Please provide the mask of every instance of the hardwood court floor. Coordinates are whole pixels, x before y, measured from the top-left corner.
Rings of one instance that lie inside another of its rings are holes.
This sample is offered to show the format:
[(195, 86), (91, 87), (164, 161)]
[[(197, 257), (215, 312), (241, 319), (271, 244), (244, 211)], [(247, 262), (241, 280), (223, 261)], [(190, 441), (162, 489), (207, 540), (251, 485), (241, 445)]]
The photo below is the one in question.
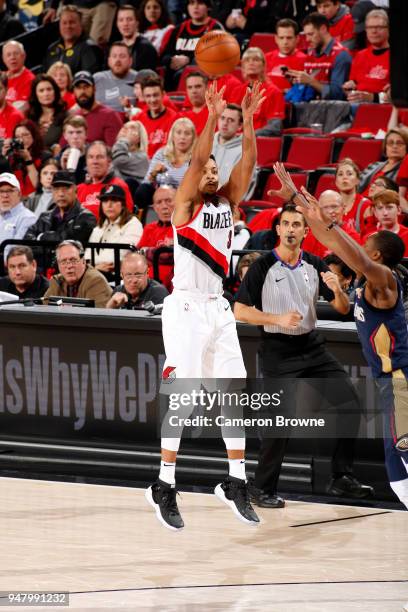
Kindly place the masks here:
[(263, 522), (259, 527), (250, 527), (238, 521), (231, 512), (212, 495), (184, 492), (178, 502), (187, 527), (180, 533), (169, 532), (159, 524), (141, 489), (6, 478), (0, 478), (0, 591), (70, 591), (72, 610), (185, 611), (194, 610), (298, 612), (384, 612), (401, 611), (408, 600), (408, 512), (297, 502), (290, 502), (281, 510), (258, 510)]

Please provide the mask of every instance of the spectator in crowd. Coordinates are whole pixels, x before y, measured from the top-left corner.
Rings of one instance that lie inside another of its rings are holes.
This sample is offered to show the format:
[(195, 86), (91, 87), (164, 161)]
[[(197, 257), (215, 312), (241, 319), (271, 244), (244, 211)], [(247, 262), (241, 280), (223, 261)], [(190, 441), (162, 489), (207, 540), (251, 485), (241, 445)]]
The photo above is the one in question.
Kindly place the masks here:
[(21, 34), (25, 32), (25, 29), (21, 22), (16, 18), (12, 16), (7, 7), (7, 0), (0, 0), (0, 43), (12, 39)]
[(139, 29), (139, 20), (136, 8), (130, 4), (120, 5), (117, 13), (116, 24), (123, 41), (129, 49), (132, 59), (132, 68), (137, 71), (150, 68), (155, 69), (158, 62), (158, 57), (156, 49), (149, 40), (140, 34)]
[(180, 76), (185, 67), (195, 63), (194, 56), (195, 48), (201, 36), (210, 31), (223, 29), (222, 25), (214, 19), (210, 17), (211, 0), (188, 0), (187, 5), (188, 19), (184, 21), (172, 31), (171, 35), (162, 55), (161, 62), (166, 67), (165, 78), (165, 89), (168, 91), (176, 90)]
[(163, 0), (143, 0), (139, 9), (139, 27), (140, 33), (152, 43), (159, 56), (166, 45), (174, 26), (170, 20), (166, 5)]
[(20, 110), (25, 110), (31, 91), (31, 85), (34, 78), (34, 74), (29, 69), (25, 67), (26, 53), (22, 44), (17, 41), (10, 40), (3, 45), (2, 54), (3, 61), (7, 69), (8, 85), (6, 100)]
[(146, 258), (143, 254), (129, 252), (122, 258), (121, 271), (122, 283), (114, 289), (111, 299), (107, 303), (106, 308), (134, 310), (132, 309), (143, 309), (144, 304), (151, 301), (155, 304), (162, 304), (164, 299), (168, 294), (167, 289), (162, 285), (156, 281), (149, 278), (148, 273), (148, 264)]
[[(159, 75), (153, 70), (145, 69), (138, 72), (133, 85), (133, 94), (134, 102), (132, 103), (130, 98), (126, 97), (122, 98), (123, 109), (128, 119), (136, 120), (141, 112), (148, 110), (148, 108), (143, 95), (142, 87), (144, 82), (152, 78), (159, 79)], [(171, 99), (167, 94), (164, 94), (163, 99), (163, 105), (170, 108), (177, 112), (177, 108)]]
[(84, 243), (87, 242), (92, 231), (96, 224), (96, 219), (94, 215), (82, 207), (77, 198), (76, 187), (72, 173), (65, 171), (57, 171), (53, 177), (52, 182), (53, 205), (51, 209), (42, 213), (36, 221), (25, 234), (24, 238), (31, 240), (40, 240), (57, 242), (70, 239), (79, 240)]
[(375, 9), (367, 14), (365, 21), (366, 36), (369, 46), (357, 53), (353, 60), (349, 78), (342, 87), (347, 94), (348, 101), (355, 103), (380, 101), (380, 94), (389, 87), (390, 79), (390, 60), (389, 37), (389, 22), (387, 13), (381, 9)]
[(219, 175), (219, 185), (223, 185), (228, 182), (232, 169), (240, 159), (242, 154), (242, 134), (240, 133), (242, 129), (242, 110), (240, 105), (229, 103), (219, 117), (217, 126), (218, 130), (214, 136), (212, 152), (217, 164)]
[(262, 50), (256, 47), (250, 47), (244, 53), (241, 60), (241, 67), (243, 78), (246, 80), (236, 88), (232, 94), (233, 102), (240, 105), (248, 88), (252, 88), (256, 81), (262, 82), (262, 91), (264, 98), (263, 102), (255, 114), (253, 119), (254, 123), (254, 128), (258, 136), (273, 136), (280, 135), (285, 114), (285, 103), (282, 92), (274, 85), (266, 80), (265, 70), (266, 66), (265, 56)]
[(359, 191), (364, 196), (368, 195), (369, 187), (372, 181), (381, 176), (395, 180), (401, 165), (401, 163), (407, 153), (408, 147), (408, 134), (407, 130), (399, 128), (393, 128), (387, 132), (383, 142), (383, 153), (386, 159), (385, 161), (378, 161), (371, 164), (362, 171), (359, 186)]
[(48, 158), (43, 164), (39, 172), (39, 183), (35, 193), (30, 194), (24, 201), (25, 206), (34, 213), (37, 220), (43, 212), (47, 212), (53, 206), (53, 199), (52, 182), (55, 175), (59, 168), (58, 162), (52, 158)]
[(396, 182), (399, 187), (399, 191), (401, 207), (406, 214), (408, 213), (408, 202), (407, 198), (408, 178), (408, 155), (406, 155), (402, 161), (396, 178)]
[(240, 283), (243, 280), (248, 270), (252, 263), (258, 259), (262, 255), (257, 252), (248, 253), (243, 255), (240, 259), (237, 266), (237, 273)]
[(266, 74), (268, 79), (283, 92), (288, 91), (292, 85), (291, 81), (287, 77), (288, 70), (304, 71), (305, 54), (297, 49), (299, 28), (298, 24), (293, 19), (282, 19), (277, 22), (276, 26), (275, 43), (278, 48), (265, 54), (266, 66)]
[(0, 138), (11, 138), (15, 126), (24, 119), (24, 114), (6, 100), (8, 83), (8, 78), (5, 72), (1, 72), (0, 75)]
[(104, 276), (85, 262), (83, 246), (80, 241), (74, 240), (64, 240), (57, 246), (56, 253), (57, 264), (60, 272), (52, 277), (47, 291), (44, 296), (47, 298), (51, 296), (81, 298), (94, 300), (96, 307), (104, 309), (112, 294), (112, 290)]
[(136, 118), (145, 126), (148, 136), (148, 156), (151, 158), (157, 150), (166, 144), (167, 142), (170, 129), (174, 122), (178, 117), (178, 113), (165, 106), (163, 100), (164, 93), (163, 84), (161, 79), (152, 77), (144, 81), (142, 85), (143, 96), (148, 108)]
[(246, 0), (241, 0), (235, 3), (234, 7), (226, 19), (225, 24), (226, 29), (236, 37), (241, 46), (245, 40), (250, 38), (253, 33), (258, 32), (266, 32), (273, 31), (275, 21), (274, 12), (274, 3), (261, 0), (252, 0), (249, 2)]
[(71, 69), (69, 65), (60, 61), (58, 61), (51, 65), (46, 74), (53, 78), (59, 88), (61, 97), (65, 103), (68, 110), (75, 104), (75, 97), (71, 90), (73, 78)]
[(87, 122), (83, 116), (75, 115), (70, 115), (65, 120), (63, 126), (63, 137), (67, 144), (61, 151), (60, 157), (61, 169), (73, 172), (75, 177), (76, 184), (84, 182), (86, 177), (86, 151), (87, 129)]
[(194, 124), (187, 118), (178, 118), (173, 124), (170, 130), (167, 144), (156, 152), (152, 158), (144, 180), (138, 189), (135, 197), (139, 206), (146, 208), (151, 204), (155, 186), (161, 185), (169, 185), (177, 188), (182, 180), (190, 162), (191, 154), (196, 138), (196, 134)]
[(24, 197), (34, 192), (38, 184), (38, 170), (47, 155), (44, 149), (44, 143), (37, 125), (29, 119), (24, 119), (15, 126), (12, 139), (6, 139), (3, 144), (2, 153), (7, 159), (9, 170), (15, 174), (20, 183), (21, 188), (21, 192)]
[(357, 232), (361, 235), (367, 232), (368, 228), (375, 224), (371, 208), (371, 203), (369, 199), (356, 192), (360, 181), (360, 170), (353, 160), (346, 158), (337, 164), (335, 179), (336, 186), (342, 197), (344, 208), (344, 213), (343, 220), (352, 222)]
[(355, 49), (354, 21), (349, 8), (339, 0), (316, 0), (316, 7), (318, 12), (326, 17), (329, 21), (330, 26), (329, 30), (332, 37), (334, 38), (344, 46), (349, 49)]
[(111, 45), (108, 57), (108, 68), (110, 69), (95, 73), (94, 78), (96, 88), (95, 93), (95, 97), (98, 102), (107, 106), (118, 112), (123, 112), (122, 99), (125, 95), (133, 102), (133, 84), (137, 74), (135, 70), (131, 69), (132, 61), (132, 57), (129, 47), (123, 42), (116, 42)]
[(8, 275), (0, 279), (0, 290), (14, 295), (21, 299), (34, 299), (42, 297), (47, 290), (49, 285), (48, 280), (41, 275), (37, 274), (37, 264), (34, 258), (32, 250), (28, 246), (19, 245), (11, 248), (8, 253), (6, 262)]
[(403, 240), (405, 247), (404, 257), (408, 257), (408, 229), (399, 223), (399, 217), (401, 213), (400, 200), (399, 195), (395, 191), (387, 189), (376, 194), (373, 198), (373, 208), (375, 217), (377, 221), (377, 225), (371, 233), (367, 233), (365, 238), (367, 238), (374, 233), (379, 231), (386, 230), (396, 233)]
[(84, 116), (87, 124), (87, 142), (93, 142), (96, 140), (103, 140), (108, 146), (112, 146), (116, 139), (117, 135), (123, 124), (119, 114), (110, 108), (101, 104), (95, 100), (95, 84), (93, 76), (88, 72), (84, 71), (76, 74), (73, 81), (73, 90), (77, 106), (74, 106), (71, 110), (72, 114)]
[(78, 198), (81, 204), (98, 218), (99, 210), (99, 196), (103, 186), (118, 185), (124, 189), (126, 196), (126, 204), (130, 212), (133, 212), (134, 204), (128, 187), (126, 183), (115, 175), (112, 169), (112, 156), (110, 148), (102, 141), (95, 141), (89, 145), (86, 154), (86, 160), (89, 182), (85, 182), (78, 185)]
[[(153, 259), (157, 248), (164, 246), (169, 247), (173, 247), (173, 229), (171, 223), (171, 219), (174, 209), (175, 189), (169, 186), (164, 185), (157, 188), (153, 196), (153, 208), (157, 216), (158, 220), (145, 225), (142, 236), (137, 246), (145, 252), (149, 265), (150, 270), (149, 275), (153, 277)], [(169, 290), (171, 287), (171, 282), (173, 275), (173, 271), (174, 263), (172, 254), (162, 254), (159, 264), (159, 274), (160, 280)]]
[(204, 74), (198, 71), (196, 71), (189, 74), (186, 79), (186, 91), (189, 109), (183, 112), (183, 116), (189, 118), (193, 123), (195, 127), (197, 135), (200, 135), (206, 124), (208, 116), (208, 108), (206, 103), (205, 94), (208, 82), (208, 77)]
[[(10, 239), (20, 239), (24, 238), (27, 231), (33, 224), (36, 219), (34, 214), (24, 206), (22, 200), (20, 183), (14, 174), (4, 172), (0, 174), (0, 244), (4, 241)], [(5, 259), (11, 247), (6, 247), (4, 253)]]
[(61, 97), (60, 91), (56, 83), (53, 78), (45, 74), (38, 74), (32, 84), (31, 94), (29, 100), (29, 106), (27, 115), (29, 119), (38, 124), (42, 136), (47, 147), (51, 147), (58, 142), (62, 134), (62, 129), (63, 123), (66, 117), (66, 106)]
[(355, 272), (348, 267), (338, 256), (333, 253), (331, 253), (322, 259), (328, 266), (331, 272), (337, 275), (341, 287), (344, 292), (349, 294), (352, 291), (354, 282), (356, 278)]
[(138, 121), (129, 121), (121, 128), (116, 141), (112, 148), (112, 155), (113, 165), (116, 175), (124, 180), (128, 181), (135, 187), (142, 181), (147, 172), (149, 165), (149, 161), (147, 156), (148, 138), (147, 133), (143, 125)]
[(385, 176), (380, 176), (373, 181), (372, 181), (369, 187), (368, 192), (368, 197), (371, 201), (375, 195), (386, 189), (392, 190), (398, 193), (399, 189), (398, 184), (394, 181)]
[[(139, 241), (143, 232), (143, 227), (139, 219), (132, 215), (126, 206), (126, 194), (123, 188), (118, 185), (109, 185), (102, 188), (99, 197), (100, 204), (98, 224), (93, 230), (88, 242), (101, 243), (119, 243), (136, 245)], [(96, 251), (94, 263), (95, 268), (104, 273), (112, 273), (114, 270), (114, 251), (111, 249), (101, 249)], [(91, 252), (88, 248), (85, 255), (86, 260), (91, 260)], [(120, 251), (122, 257), (126, 251)]]
[(309, 46), (309, 50), (305, 62), (303, 71), (293, 70), (288, 70), (287, 74), (292, 78), (294, 83), (309, 86), (314, 90), (314, 97), (319, 97), (324, 100), (345, 100), (343, 86), (349, 76), (351, 64), (351, 56), (347, 50), (331, 36), (329, 29), (329, 21), (325, 16), (318, 13), (311, 13), (303, 22), (303, 29)]
[(100, 69), (103, 62), (103, 55), (101, 50), (96, 43), (87, 38), (83, 30), (81, 13), (76, 6), (70, 4), (62, 7), (60, 14), (59, 26), (60, 38), (49, 46), (45, 57), (43, 61), (43, 68), (46, 72), (54, 62), (61, 61), (70, 66), (73, 75), (80, 71), (88, 71), (93, 73)]

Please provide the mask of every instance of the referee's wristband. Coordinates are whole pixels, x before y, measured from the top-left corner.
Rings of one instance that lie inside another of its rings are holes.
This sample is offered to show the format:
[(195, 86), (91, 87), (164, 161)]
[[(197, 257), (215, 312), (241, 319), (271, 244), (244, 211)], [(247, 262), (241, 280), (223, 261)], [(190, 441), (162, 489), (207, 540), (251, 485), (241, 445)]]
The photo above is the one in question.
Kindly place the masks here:
[(298, 191), (295, 191), (292, 195), (290, 199), (289, 200), (290, 203), (294, 204), (294, 199), (296, 196), (300, 196), (302, 194)]
[(330, 231), (334, 227), (338, 226), (338, 223), (335, 221), (333, 221), (333, 222), (329, 224), (326, 228), (326, 231)]

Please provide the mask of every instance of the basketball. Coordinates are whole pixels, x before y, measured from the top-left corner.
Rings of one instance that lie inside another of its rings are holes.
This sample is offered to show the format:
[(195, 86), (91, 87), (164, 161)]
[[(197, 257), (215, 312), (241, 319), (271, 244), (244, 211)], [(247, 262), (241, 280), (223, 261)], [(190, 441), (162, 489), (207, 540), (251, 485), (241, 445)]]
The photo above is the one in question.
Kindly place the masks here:
[(210, 31), (200, 38), (195, 50), (195, 58), (198, 66), (207, 74), (211, 76), (220, 76), (230, 72), (237, 66), (240, 60), (240, 48), (238, 43), (232, 35), (224, 31)]

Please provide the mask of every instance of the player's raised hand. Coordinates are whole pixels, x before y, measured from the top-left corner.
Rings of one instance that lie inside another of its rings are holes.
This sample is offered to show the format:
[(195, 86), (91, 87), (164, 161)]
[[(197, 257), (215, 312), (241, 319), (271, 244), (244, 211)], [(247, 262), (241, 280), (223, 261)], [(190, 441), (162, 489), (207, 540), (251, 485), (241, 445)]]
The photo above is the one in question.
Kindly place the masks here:
[(223, 99), (223, 95), (225, 91), (225, 85), (217, 92), (217, 83), (215, 79), (211, 84), (206, 91), (205, 96), (209, 114), (216, 115), (218, 118), (222, 113), (228, 103)]
[(301, 314), (297, 311), (289, 311), (289, 312), (279, 315), (275, 319), (275, 324), (276, 324), (283, 328), (292, 330), (298, 328), (303, 318)]
[(265, 99), (264, 92), (261, 88), (263, 84), (259, 81), (256, 81), (251, 89), (247, 88), (246, 92), (242, 100), (241, 105), (244, 120), (253, 117), (253, 116), (261, 106)]
[(329, 289), (335, 293), (339, 293), (343, 292), (338, 276), (334, 273), (330, 271), (325, 271), (327, 272), (321, 272), (321, 276), (323, 281)]

